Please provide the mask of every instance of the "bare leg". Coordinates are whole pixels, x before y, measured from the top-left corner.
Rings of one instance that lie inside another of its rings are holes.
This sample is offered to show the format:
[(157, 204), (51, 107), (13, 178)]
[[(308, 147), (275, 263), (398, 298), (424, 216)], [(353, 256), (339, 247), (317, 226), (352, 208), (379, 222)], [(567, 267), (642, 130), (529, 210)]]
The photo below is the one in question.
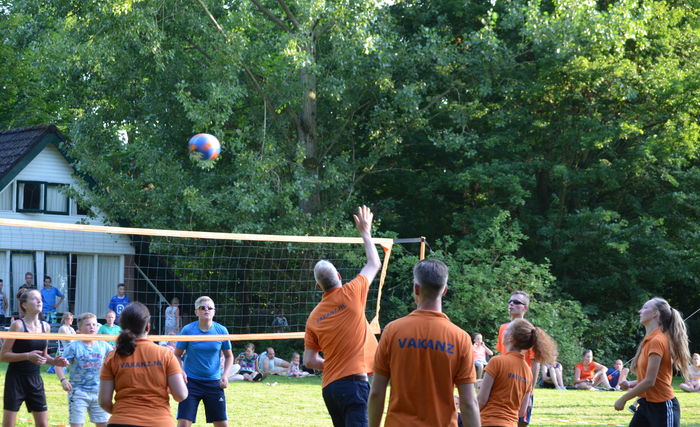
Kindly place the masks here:
[(475, 364), (476, 370), (476, 377), (477, 379), (481, 379), (483, 375), (483, 369), (484, 369), (482, 364)]
[(596, 374), (594, 378), (593, 385), (594, 386), (596, 386), (601, 385), (601, 386), (606, 388), (610, 388), (610, 386), (606, 373), (601, 371)]
[(179, 419), (177, 420), (178, 422), (177, 427), (191, 427), (192, 423), (192, 421), (184, 419)]
[(41, 427), (48, 427), (48, 411), (43, 411), (39, 412), (32, 412), (32, 413), (34, 420), (36, 426)]
[(619, 381), (618, 379), (618, 384), (622, 382), (627, 380), (627, 376), (629, 372), (629, 369), (627, 368), (623, 368), (620, 372)]
[(214, 427), (227, 427), (228, 425), (227, 419), (222, 421), (217, 421), (213, 422)]
[(556, 377), (560, 387), (564, 387), (563, 374), (563, 369), (561, 365), (559, 365), (559, 367), (554, 369), (555, 374), (554, 376)]
[(4, 410), (3, 415), (3, 427), (13, 427), (16, 425), (16, 421), (18, 412)]

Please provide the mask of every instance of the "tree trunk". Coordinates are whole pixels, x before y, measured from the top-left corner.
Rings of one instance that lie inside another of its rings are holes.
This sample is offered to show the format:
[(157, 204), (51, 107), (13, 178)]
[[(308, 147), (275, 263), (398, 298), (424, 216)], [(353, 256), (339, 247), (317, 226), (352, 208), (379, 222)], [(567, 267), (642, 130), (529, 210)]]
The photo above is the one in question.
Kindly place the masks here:
[[(316, 77), (310, 67), (305, 67), (301, 72), (300, 77), (303, 93), (303, 97), (302, 110), (298, 117), (297, 124), (297, 129), (299, 142), (304, 146), (305, 158), (303, 164), (306, 174), (307, 182), (311, 185), (310, 192), (306, 198), (300, 201), (300, 207), (304, 213), (313, 213), (318, 211), (320, 207), (320, 190), (318, 185), (320, 166), (320, 159), (317, 158), (318, 154), (317, 129), (317, 105), (316, 86), (317, 82)], [(312, 35), (307, 45), (307, 52), (315, 61), (316, 57), (315, 41)]]

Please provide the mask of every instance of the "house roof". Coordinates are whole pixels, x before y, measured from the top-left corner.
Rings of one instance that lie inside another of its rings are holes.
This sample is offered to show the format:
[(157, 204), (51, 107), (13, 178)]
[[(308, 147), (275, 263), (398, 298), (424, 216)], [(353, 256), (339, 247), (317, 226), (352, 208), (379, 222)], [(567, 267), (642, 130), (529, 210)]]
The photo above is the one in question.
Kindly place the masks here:
[(25, 167), (51, 142), (65, 155), (60, 148), (60, 142), (67, 140), (54, 124), (43, 124), (29, 127), (0, 131), (0, 189), (6, 187), (17, 175)]

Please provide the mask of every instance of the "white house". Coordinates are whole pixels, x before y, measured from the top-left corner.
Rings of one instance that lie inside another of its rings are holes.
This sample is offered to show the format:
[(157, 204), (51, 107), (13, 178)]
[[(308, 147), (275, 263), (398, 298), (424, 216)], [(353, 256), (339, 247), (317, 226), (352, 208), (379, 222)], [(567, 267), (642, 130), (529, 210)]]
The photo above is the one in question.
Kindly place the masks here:
[[(110, 299), (116, 292), (117, 284), (133, 277), (134, 249), (128, 237), (105, 234), (24, 228), (0, 225), (0, 277), (4, 282), (4, 290), (10, 300), (10, 311), (17, 312), (15, 294), (24, 281), (25, 272), (33, 272), (35, 286), (42, 287), (45, 274), (52, 277), (54, 286), (58, 287), (66, 296), (59, 312), (68, 310), (78, 314), (89, 310), (102, 318)], [(93, 218), (63, 191), (66, 187), (78, 188), (78, 182), (74, 177), (75, 172), (59, 147), (64, 137), (54, 125), (42, 125), (0, 132), (0, 218), (69, 223), (84, 223), (98, 225), (106, 225), (99, 215)]]

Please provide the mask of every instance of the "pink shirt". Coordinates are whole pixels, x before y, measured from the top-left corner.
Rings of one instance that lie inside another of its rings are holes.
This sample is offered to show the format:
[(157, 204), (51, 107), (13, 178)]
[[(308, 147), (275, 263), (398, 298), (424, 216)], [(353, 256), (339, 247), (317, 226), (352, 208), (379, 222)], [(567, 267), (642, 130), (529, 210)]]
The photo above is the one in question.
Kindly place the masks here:
[(474, 344), (473, 347), (473, 357), (475, 361), (486, 361), (486, 353), (485, 346), (483, 343), (479, 345)]

